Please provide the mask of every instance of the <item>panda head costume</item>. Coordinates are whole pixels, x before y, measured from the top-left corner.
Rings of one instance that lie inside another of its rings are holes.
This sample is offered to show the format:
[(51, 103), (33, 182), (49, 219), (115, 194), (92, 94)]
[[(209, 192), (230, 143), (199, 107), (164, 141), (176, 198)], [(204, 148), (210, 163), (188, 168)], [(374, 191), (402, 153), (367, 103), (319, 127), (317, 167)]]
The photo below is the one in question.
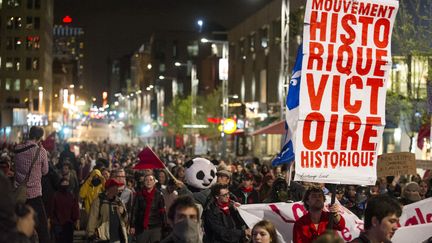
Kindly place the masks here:
[(185, 181), (191, 191), (194, 192), (209, 188), (216, 183), (217, 178), (216, 174), (217, 170), (215, 165), (207, 159), (201, 158), (195, 158), (188, 161), (184, 164), (185, 170)]

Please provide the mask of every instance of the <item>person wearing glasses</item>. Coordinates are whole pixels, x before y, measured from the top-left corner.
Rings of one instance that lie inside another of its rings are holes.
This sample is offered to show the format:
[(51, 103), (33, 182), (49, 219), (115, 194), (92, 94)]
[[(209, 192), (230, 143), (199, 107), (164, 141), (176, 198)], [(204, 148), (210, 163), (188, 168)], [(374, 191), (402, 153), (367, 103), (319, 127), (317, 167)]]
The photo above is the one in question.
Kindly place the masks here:
[(210, 196), (214, 199), (205, 209), (203, 213), (205, 235), (204, 242), (222, 243), (223, 242), (242, 242), (246, 239), (250, 239), (251, 235), (251, 230), (249, 229), (241, 218), (237, 210), (234, 205), (235, 205), (230, 199), (230, 193), (227, 185), (221, 184), (216, 184), (211, 187), (211, 192)]

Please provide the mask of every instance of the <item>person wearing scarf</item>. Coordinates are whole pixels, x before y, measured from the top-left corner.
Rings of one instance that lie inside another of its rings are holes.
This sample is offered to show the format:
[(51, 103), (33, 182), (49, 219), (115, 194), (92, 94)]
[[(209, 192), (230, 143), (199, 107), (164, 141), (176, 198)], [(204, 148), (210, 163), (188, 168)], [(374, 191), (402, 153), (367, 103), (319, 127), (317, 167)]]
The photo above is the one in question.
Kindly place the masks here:
[(246, 204), (261, 203), (258, 191), (255, 190), (253, 186), (253, 175), (249, 173), (247, 173), (243, 175), (241, 184), (240, 185), (238, 189), (234, 191), (234, 195), (236, 196), (238, 202), (242, 204)]
[(137, 243), (146, 242), (159, 242), (161, 239), (162, 230), (166, 223), (165, 203), (161, 192), (156, 187), (156, 178), (151, 174), (147, 174), (144, 178), (144, 186), (141, 192), (137, 194), (134, 205), (134, 209), (132, 214), (130, 234), (137, 236)]
[(211, 197), (213, 197), (213, 201), (205, 208), (203, 214), (205, 235), (204, 242), (220, 243), (225, 242), (242, 242), (246, 239), (250, 239), (251, 233), (242, 219), (230, 198), (230, 193), (227, 185), (217, 184), (211, 187)]

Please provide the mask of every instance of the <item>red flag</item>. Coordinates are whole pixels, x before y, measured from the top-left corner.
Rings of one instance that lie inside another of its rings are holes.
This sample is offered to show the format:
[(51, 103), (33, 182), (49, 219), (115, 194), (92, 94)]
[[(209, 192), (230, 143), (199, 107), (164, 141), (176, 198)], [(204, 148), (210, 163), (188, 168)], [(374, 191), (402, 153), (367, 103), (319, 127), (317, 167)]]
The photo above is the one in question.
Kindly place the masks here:
[(42, 140), (42, 145), (47, 151), (52, 152), (55, 148), (55, 140), (56, 134), (57, 133), (53, 132), (43, 141)]
[(138, 170), (150, 169), (165, 168), (164, 164), (154, 152), (147, 146), (138, 154), (138, 157), (140, 161), (132, 168)]
[(417, 143), (417, 147), (421, 149), (423, 149), (424, 142), (424, 138), (428, 138), (430, 137), (431, 127), (429, 124), (424, 124), (420, 129), (418, 133)]

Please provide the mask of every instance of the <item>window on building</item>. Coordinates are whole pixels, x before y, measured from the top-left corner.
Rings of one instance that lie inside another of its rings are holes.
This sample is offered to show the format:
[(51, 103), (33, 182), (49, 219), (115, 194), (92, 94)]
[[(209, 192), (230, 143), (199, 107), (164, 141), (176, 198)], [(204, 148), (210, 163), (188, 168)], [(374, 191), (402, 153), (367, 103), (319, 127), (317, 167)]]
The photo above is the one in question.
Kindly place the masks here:
[(20, 71), (21, 67), (21, 63), (20, 58), (15, 58), (14, 63), (15, 69), (16, 71)]
[(24, 28), (29, 29), (33, 29), (33, 17), (31, 17), (27, 16), (26, 19), (26, 27)]
[(267, 48), (269, 44), (269, 39), (268, 32), (269, 34), (268, 27), (265, 27), (260, 30), (260, 44), (262, 48)]
[(14, 41), (12, 37), (7, 37), (6, 40), (6, 49), (8, 50), (12, 50), (14, 46)]
[(39, 58), (33, 58), (32, 63), (32, 70), (39, 70), (40, 63), (39, 62)]
[(14, 83), (14, 91), (20, 91), (20, 83), (21, 85), (20, 79), (16, 79)]
[(20, 29), (22, 26), (22, 18), (20, 17), (15, 17), (14, 26), (15, 29)]
[(79, 48), (82, 49), (84, 49), (84, 43), (82, 42), (79, 43)]
[(255, 52), (256, 43), (255, 38), (256, 40), (256, 36), (255, 33), (252, 33), (249, 37), (249, 51), (251, 52)]
[(19, 37), (15, 37), (14, 40), (14, 49), (16, 50), (20, 49), (22, 42), (20, 38)]
[(34, 28), (36, 29), (40, 29), (40, 17), (34, 17)]
[(192, 43), (188, 45), (187, 48), (188, 57), (194, 57), (198, 56), (199, 50), (199, 48), (197, 44), (196, 43)]
[(14, 67), (12, 58), (6, 58), (6, 61), (5, 66), (6, 70), (11, 71), (9, 70), (13, 70), (13, 66)]
[(34, 90), (38, 90), (39, 84), (39, 83), (38, 79), (34, 79), (33, 82), (33, 88)]
[(281, 20), (276, 20), (278, 21), (273, 21), (272, 26), (272, 31), (273, 35), (272, 35), (274, 42), (275, 46), (276, 45), (280, 44), (281, 40)]
[(172, 46), (172, 55), (173, 59), (177, 60), (178, 58), (178, 41), (176, 40), (174, 40)]
[(31, 70), (31, 68), (32, 58), (28, 57), (26, 59), (26, 70)]
[(238, 50), (239, 58), (244, 59), (246, 57), (245, 54), (245, 42), (243, 37), (242, 39), (240, 39), (238, 46)]
[(40, 9), (41, 5), (41, 0), (34, 0), (34, 8), (36, 9)]
[(6, 5), (7, 3), (8, 8), (16, 8), (20, 6), (21, 4), (21, 0), (7, 0)]
[(159, 72), (163, 72), (162, 73), (166, 71), (166, 65), (164, 63), (160, 63), (162, 64), (159, 64)]
[(13, 29), (14, 25), (14, 17), (8, 17), (6, 23), (7, 30), (8, 29)]
[(11, 89), (12, 83), (12, 79), (8, 78), (6, 78), (5, 83), (5, 90), (10, 91)]
[(26, 48), (27, 50), (38, 49), (40, 48), (40, 37), (38, 36), (27, 36), (26, 41)]
[(32, 81), (29, 79), (25, 79), (25, 90), (30, 90), (32, 86)]

